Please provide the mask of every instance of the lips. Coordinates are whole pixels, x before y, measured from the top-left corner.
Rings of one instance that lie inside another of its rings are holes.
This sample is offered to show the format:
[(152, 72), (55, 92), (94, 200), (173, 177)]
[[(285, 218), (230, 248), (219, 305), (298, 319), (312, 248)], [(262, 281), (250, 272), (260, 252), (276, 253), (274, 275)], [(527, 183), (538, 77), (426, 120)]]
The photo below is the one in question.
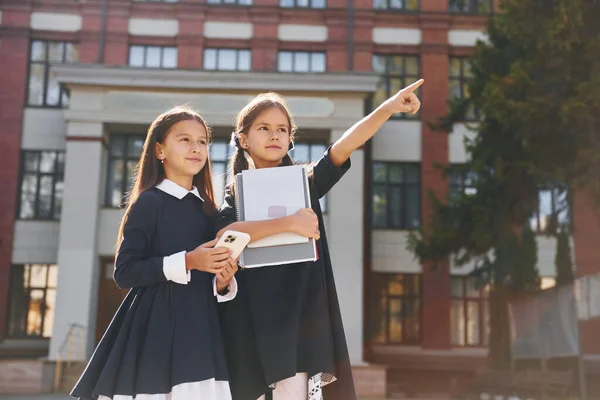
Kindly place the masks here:
[(187, 158), (187, 160), (194, 162), (202, 162), (202, 159), (198, 158)]
[(275, 149), (280, 150), (281, 148), (280, 146), (272, 145), (270, 146), (265, 147), (268, 149)]

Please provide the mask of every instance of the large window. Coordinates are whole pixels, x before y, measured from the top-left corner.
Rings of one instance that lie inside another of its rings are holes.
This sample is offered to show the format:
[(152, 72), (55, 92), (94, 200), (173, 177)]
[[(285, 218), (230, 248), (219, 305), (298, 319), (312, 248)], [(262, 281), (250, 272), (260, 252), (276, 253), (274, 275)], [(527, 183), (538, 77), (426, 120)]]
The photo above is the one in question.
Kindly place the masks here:
[(176, 47), (158, 46), (148, 46), (132, 45), (129, 49), (129, 66), (147, 68), (159, 68), (172, 69), (177, 67), (178, 55)]
[(78, 62), (78, 49), (76, 44), (67, 42), (45, 41), (40, 41), (36, 40), (31, 42), (27, 103), (30, 106), (57, 107), (62, 107), (68, 104), (68, 94), (65, 89), (60, 86), (50, 67), (53, 63), (74, 63)]
[(538, 208), (532, 217), (530, 221), (531, 228), (536, 232), (540, 233), (545, 232), (553, 233), (557, 228), (564, 227), (568, 227), (570, 223), (570, 205), (566, 188), (557, 185), (550, 187), (540, 189), (538, 197)]
[(32, 151), (28, 150), (22, 152), (18, 215), (19, 219), (56, 220), (60, 219), (64, 185), (64, 166), (65, 156), (64, 152), (52, 151)]
[(373, 162), (373, 196), (372, 201), (373, 227), (383, 229), (414, 229), (420, 226), (421, 199), (420, 168), (420, 164), (391, 162)]
[(252, 62), (251, 57), (251, 50), (229, 49), (206, 48), (204, 51), (204, 56), (203, 65), (205, 70), (237, 71), (250, 71)]
[(278, 72), (285, 72), (310, 73), (321, 73), (326, 71), (326, 57), (324, 52), (287, 51), (279, 51), (278, 56)]
[(23, 265), (14, 265), (11, 270), (11, 277), (9, 307), (8, 337), (43, 337), (47, 338), (51, 337), (54, 318), (58, 267), (54, 265), (42, 264), (27, 264)]
[(420, 8), (420, 0), (373, 0), (373, 8), (378, 9), (385, 9), (407, 11), (418, 11)]
[(452, 299), (451, 312), (451, 341), (453, 346), (487, 346), (489, 334), (489, 318), (488, 299), (489, 285), (483, 284), (479, 284), (476, 277), (470, 276), (451, 276), (451, 283), (452, 287), (451, 292)]
[(449, 0), (449, 12), (472, 14), (491, 14), (493, 11), (493, 0)]
[[(376, 108), (387, 99), (392, 96), (405, 87), (420, 79), (420, 57), (411, 55), (373, 55), (372, 60), (372, 65), (373, 71), (381, 75), (373, 100), (372, 109)], [(419, 118), (419, 113), (414, 115), (411, 113), (398, 113), (393, 118)], [(416, 96), (420, 96), (420, 88), (415, 91)]]
[(212, 178), (215, 201), (218, 207), (220, 207), (223, 201), (225, 187), (228, 181), (227, 170), (228, 159), (233, 150), (225, 140), (220, 138), (214, 140), (210, 147), (210, 153), (212, 172)]
[[(317, 161), (323, 156), (327, 146), (325, 143), (320, 143), (316, 142), (308, 143), (296, 143), (294, 149), (290, 154), (290, 155), (295, 162), (306, 163)], [(320, 199), (320, 205), (323, 212), (327, 212), (327, 196)]]
[(207, 0), (205, 1), (209, 4), (219, 4), (232, 5), (249, 6), (253, 4), (253, 0)]
[[(469, 97), (469, 92), (468, 83), (472, 76), (470, 61), (466, 58), (453, 57), (449, 59), (449, 99), (465, 99)], [(465, 120), (470, 121), (476, 120), (478, 117), (478, 113), (473, 104), (470, 103), (465, 115)]]
[(419, 274), (399, 274), (375, 273), (372, 276), (371, 297), (371, 308), (369, 313), (370, 343), (389, 343), (414, 345), (420, 343), (421, 299), (421, 280)]
[(475, 184), (476, 174), (473, 172), (468, 172), (462, 171), (459, 165), (451, 167), (451, 168), (448, 174), (449, 198), (452, 199), (457, 197), (463, 193), (469, 195), (474, 195), (477, 191)]
[(280, 6), (284, 8), (308, 8), (321, 9), (326, 7), (326, 0), (280, 0)]

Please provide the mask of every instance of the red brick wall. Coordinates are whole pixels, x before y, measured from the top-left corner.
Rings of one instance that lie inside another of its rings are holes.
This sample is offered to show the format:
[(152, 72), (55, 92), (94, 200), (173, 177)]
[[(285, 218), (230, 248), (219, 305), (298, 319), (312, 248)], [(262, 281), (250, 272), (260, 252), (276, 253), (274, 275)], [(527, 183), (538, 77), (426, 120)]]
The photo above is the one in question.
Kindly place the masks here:
[(2, 26), (6, 29), (11, 29), (12, 35), (3, 35), (0, 44), (0, 96), (0, 146), (3, 152), (0, 162), (0, 181), (3, 189), (0, 194), (0, 338), (4, 337), (6, 332), (8, 291), (11, 263), (19, 164), (23, 114), (27, 81), (30, 13), (28, 7), (15, 5), (10, 7), (6, 6), (2, 13)]

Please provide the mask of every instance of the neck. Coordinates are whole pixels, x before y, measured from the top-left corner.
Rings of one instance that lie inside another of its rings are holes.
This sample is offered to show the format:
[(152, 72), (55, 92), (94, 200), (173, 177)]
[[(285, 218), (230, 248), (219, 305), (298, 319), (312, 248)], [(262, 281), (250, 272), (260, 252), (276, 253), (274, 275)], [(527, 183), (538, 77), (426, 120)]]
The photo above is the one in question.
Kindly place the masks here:
[(256, 169), (276, 167), (282, 164), (282, 160), (275, 161), (257, 160), (253, 158), (253, 159)]
[(181, 175), (176, 174), (165, 171), (165, 178), (170, 180), (171, 181), (188, 190), (192, 190), (193, 176)]

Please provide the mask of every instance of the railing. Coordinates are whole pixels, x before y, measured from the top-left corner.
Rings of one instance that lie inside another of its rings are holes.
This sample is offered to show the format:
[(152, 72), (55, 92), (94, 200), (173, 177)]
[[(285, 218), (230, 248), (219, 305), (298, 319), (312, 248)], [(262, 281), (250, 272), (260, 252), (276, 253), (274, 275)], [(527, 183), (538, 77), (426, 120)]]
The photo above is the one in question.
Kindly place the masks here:
[(54, 392), (58, 391), (60, 388), (64, 366), (66, 363), (67, 369), (71, 367), (71, 364), (74, 359), (83, 360), (84, 354), (84, 347), (86, 330), (85, 326), (75, 323), (70, 323), (68, 331), (59, 349), (54, 376)]

